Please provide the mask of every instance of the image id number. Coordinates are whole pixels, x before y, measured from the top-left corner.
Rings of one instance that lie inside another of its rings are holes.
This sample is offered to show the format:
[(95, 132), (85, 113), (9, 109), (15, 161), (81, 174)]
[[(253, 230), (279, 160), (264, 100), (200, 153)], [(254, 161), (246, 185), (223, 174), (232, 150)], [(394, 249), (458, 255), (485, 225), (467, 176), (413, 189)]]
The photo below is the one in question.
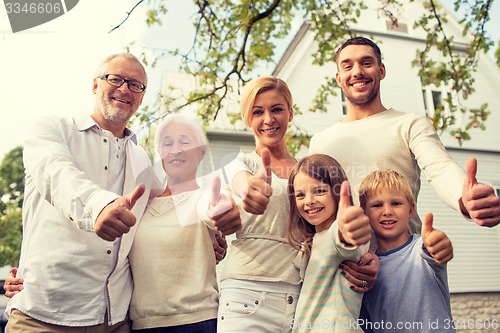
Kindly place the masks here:
[(500, 324), (498, 319), (472, 319), (456, 320), (444, 319), (444, 328), (447, 329), (481, 329), (496, 329), (500, 328)]
[(27, 14), (41, 14), (45, 13), (49, 14), (53, 13), (57, 14), (62, 11), (61, 4), (59, 3), (23, 3), (23, 4), (16, 2), (10, 3), (12, 2), (6, 2), (5, 5), (8, 14), (18, 14), (22, 13)]

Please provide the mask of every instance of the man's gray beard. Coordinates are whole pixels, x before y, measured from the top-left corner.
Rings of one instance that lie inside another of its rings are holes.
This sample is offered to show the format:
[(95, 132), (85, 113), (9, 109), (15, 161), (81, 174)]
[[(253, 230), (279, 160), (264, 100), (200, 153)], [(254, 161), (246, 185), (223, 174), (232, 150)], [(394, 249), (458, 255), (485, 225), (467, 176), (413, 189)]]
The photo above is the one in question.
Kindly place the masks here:
[(101, 106), (101, 112), (103, 117), (108, 121), (114, 124), (123, 124), (123, 123), (128, 121), (130, 113), (127, 109), (127, 111), (118, 109), (113, 107), (106, 101), (102, 101)]

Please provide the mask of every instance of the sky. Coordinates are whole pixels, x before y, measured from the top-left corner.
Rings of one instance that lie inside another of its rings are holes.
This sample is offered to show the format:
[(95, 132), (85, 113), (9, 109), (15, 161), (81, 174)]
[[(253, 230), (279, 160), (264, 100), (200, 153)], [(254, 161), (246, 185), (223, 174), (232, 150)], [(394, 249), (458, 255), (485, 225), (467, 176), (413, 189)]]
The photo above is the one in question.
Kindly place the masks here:
[[(0, 5), (0, 158), (14, 147), (22, 144), (27, 135), (28, 124), (42, 114), (76, 115), (85, 112), (92, 113), (95, 99), (92, 90), (92, 80), (98, 63), (109, 54), (124, 51), (126, 46), (133, 42), (137, 45), (156, 45), (164, 48), (189, 47), (192, 36), (190, 32), (190, 23), (193, 10), (188, 0), (168, 0), (169, 12), (161, 28), (147, 29), (144, 12), (146, 1), (134, 11), (128, 20), (118, 29), (110, 33), (108, 32), (124, 19), (137, 0), (80, 0), (76, 6), (64, 15), (44, 24), (22, 32), (12, 33), (5, 7)], [(162, 70), (177, 70), (177, 62), (173, 59), (164, 59), (155, 69), (148, 68), (149, 79), (147, 92), (143, 104), (153, 104), (159, 91)], [(494, 36), (496, 42), (500, 37), (500, 0), (495, 0), (487, 28)], [(301, 22), (296, 22), (297, 29)], [(452, 4), (452, 0), (445, 3)]]

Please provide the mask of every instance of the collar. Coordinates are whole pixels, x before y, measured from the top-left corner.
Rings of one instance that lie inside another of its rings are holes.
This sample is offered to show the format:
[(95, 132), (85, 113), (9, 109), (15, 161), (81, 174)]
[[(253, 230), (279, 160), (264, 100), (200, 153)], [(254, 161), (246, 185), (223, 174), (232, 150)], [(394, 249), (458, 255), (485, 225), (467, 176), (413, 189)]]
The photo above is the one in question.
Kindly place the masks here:
[[(81, 115), (73, 117), (75, 124), (79, 131), (86, 131), (95, 128), (95, 129), (99, 129), (103, 130), (101, 128), (94, 120), (90, 115)], [(126, 128), (125, 129), (125, 139), (130, 140), (135, 144), (137, 144), (137, 139), (136, 134), (131, 131), (130, 129)]]

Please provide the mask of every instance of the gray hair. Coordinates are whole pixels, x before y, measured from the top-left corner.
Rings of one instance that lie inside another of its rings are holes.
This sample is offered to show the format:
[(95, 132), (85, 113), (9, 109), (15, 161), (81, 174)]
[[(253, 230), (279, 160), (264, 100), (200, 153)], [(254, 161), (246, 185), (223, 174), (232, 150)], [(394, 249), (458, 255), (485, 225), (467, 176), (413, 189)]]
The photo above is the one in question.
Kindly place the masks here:
[(207, 147), (207, 139), (204, 131), (200, 121), (193, 119), (181, 114), (174, 114), (172, 113), (167, 115), (164, 119), (158, 126), (156, 130), (155, 137), (155, 149), (156, 153), (160, 154), (161, 143), (163, 132), (167, 126), (174, 123), (179, 124), (183, 124), (189, 126), (192, 130), (198, 140), (201, 147)]
[(141, 62), (137, 57), (130, 53), (124, 52), (121, 53), (118, 53), (110, 55), (103, 59), (98, 66), (95, 77), (96, 76), (97, 76), (105, 74), (104, 72), (105, 68), (110, 61), (115, 58), (124, 58), (133, 60), (137, 62), (141, 67), (144, 73), (147, 82), (147, 74), (145, 68)]

